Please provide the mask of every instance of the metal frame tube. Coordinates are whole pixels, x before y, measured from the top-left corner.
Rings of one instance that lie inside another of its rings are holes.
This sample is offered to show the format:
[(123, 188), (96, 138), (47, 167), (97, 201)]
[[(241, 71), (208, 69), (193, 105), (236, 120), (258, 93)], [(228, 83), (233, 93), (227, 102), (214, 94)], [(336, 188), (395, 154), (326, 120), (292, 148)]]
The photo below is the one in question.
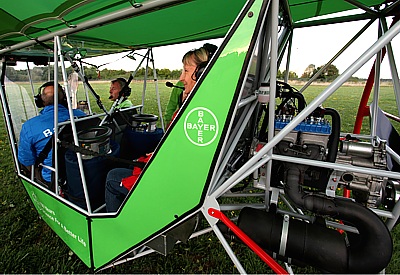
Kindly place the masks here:
[(17, 152), (17, 148), (16, 137), (14, 131), (12, 127), (11, 114), (8, 105), (6, 94), (5, 83), (4, 83), (6, 67), (6, 61), (2, 59), (1, 80), (1, 84), (0, 82), (1, 90), (1, 95), (0, 97), (3, 109), (5, 122), (6, 122), (7, 131), (9, 134), (10, 140), (10, 144), (14, 161), (14, 163), (18, 172), (19, 175), (20, 173), (20, 168), (18, 164)]
[[(34, 87), (31, 73), (29, 65), (29, 63), (27, 60), (26, 64), (27, 68), (28, 77), (30, 84), (33, 98), (35, 95), (35, 91)], [(36, 115), (38, 115), (39, 111), (38, 113), (38, 108), (35, 103), (35, 107)]]
[(152, 64), (154, 81), (155, 85), (155, 89), (157, 101), (157, 103), (159, 114), (161, 124), (161, 128), (162, 128), (164, 132), (165, 130), (163, 118), (161, 105), (159, 92), (158, 85), (158, 79), (155, 64), (154, 65), (153, 51), (151, 47), (149, 50), (149, 55), (150, 61)]
[[(146, 60), (146, 64), (144, 76), (143, 82), (144, 81), (142, 93), (142, 106), (144, 106), (146, 93), (147, 83), (147, 77), (149, 65), (149, 55), (150, 49), (148, 49), (145, 55)], [(141, 113), (143, 113), (143, 109), (145, 108), (142, 108)]]
[[(234, 184), (239, 180), (243, 179), (248, 172), (249, 171), (253, 171), (272, 158), (266, 154), (299, 124), (314, 110), (332, 94), (365, 63), (371, 58), (400, 32), (400, 22), (397, 23), (381, 37), (354, 62), (350, 66), (344, 73), (337, 78), (300, 113), (284, 128), (267, 143), (254, 157), (250, 159), (235, 173), (222, 185), (213, 193), (213, 196), (219, 197), (224, 190), (229, 189), (228, 187)], [(399, 179), (399, 176), (396, 176), (394, 172), (392, 175)], [(393, 172), (385, 172), (390, 174)]]
[[(58, 55), (60, 55), (61, 66), (64, 80), (64, 87), (67, 99), (69, 114), (71, 125), (74, 143), (77, 146), (79, 146), (78, 136), (77, 133), (72, 106), (72, 103), (70, 98), (69, 87), (67, 79), (68, 79), (65, 67), (65, 63), (61, 49), (62, 49), (61, 45), (61, 40), (59, 36), (55, 36), (54, 47), (54, 79), (55, 83), (58, 83), (58, 77), (57, 79), (58, 71)], [(82, 185), (85, 197), (86, 204), (88, 213), (92, 213), (89, 196), (83, 165), (82, 156), (80, 152), (76, 152), (80, 173), (82, 181)], [(57, 114), (57, 120), (55, 120), (55, 129), (58, 129), (58, 107), (56, 112), (55, 108), (55, 118)], [(58, 168), (57, 155), (56, 153), (55, 165), (57, 170)], [(59, 132), (55, 131), (55, 139), (58, 140), (58, 133)], [(58, 175), (56, 171), (56, 179), (58, 179)], [(57, 150), (57, 146), (53, 149)]]
[[(386, 46), (386, 52), (388, 56), (389, 64), (394, 88), (394, 92), (396, 100), (398, 112), (397, 115), (400, 116), (400, 83), (399, 76), (395, 60), (392, 46), (390, 41)], [(384, 32), (387, 32), (388, 29), (386, 20), (382, 20), (382, 27)]]
[(286, 62), (286, 72), (284, 80), (287, 84), (289, 78), (290, 70), (291, 53), (292, 49), (293, 39), (293, 32), (291, 32), (290, 35), (289, 39), (288, 50)]
[[(271, 56), (270, 79), (270, 98), (274, 99), (269, 101), (269, 105), (268, 128), (268, 141), (272, 139), (274, 135), (275, 108), (276, 89), (278, 65), (277, 66), (278, 54), (278, 29), (279, 7), (279, 1), (273, 0), (271, 7), (271, 18), (270, 16), (272, 30), (271, 35)], [(267, 207), (270, 200), (270, 194), (268, 191), (270, 187), (271, 176), (272, 166), (272, 162), (268, 162), (266, 168), (266, 182), (265, 186), (266, 190), (265, 195), (265, 202)], [(272, 156), (273, 148), (272, 148), (265, 153), (269, 156)]]
[[(373, 105), (371, 116), (371, 136), (376, 136), (377, 120), (378, 105), (379, 101), (380, 81), (380, 72), (382, 56), (382, 52), (383, 48), (377, 52), (376, 55), (376, 59), (374, 71), (374, 90), (373, 99), (371, 105)], [(382, 22), (382, 18), (380, 21), (379, 19), (378, 33), (378, 37), (381, 37), (382, 33), (382, 27), (381, 29)]]
[[(83, 82), (83, 86), (85, 94), (85, 98), (87, 102), (88, 106), (89, 114), (93, 114), (90, 101), (89, 96), (89, 92), (88, 88), (85, 84), (85, 82)], [(80, 71), (81, 71), (84, 76), (85, 74), (85, 70), (83, 65), (81, 61), (80, 63)]]
[(54, 58), (53, 75), (54, 87), (53, 85), (54, 93), (54, 127), (54, 141), (55, 146), (53, 147), (54, 153), (54, 159), (53, 159), (55, 171), (55, 186), (56, 196), (58, 192), (58, 180), (59, 176), (58, 169), (58, 148), (57, 144), (58, 138), (58, 57), (58, 43), (59, 37), (55, 36), (54, 39), (54, 47), (53, 52)]
[[(234, 151), (243, 131), (244, 131), (248, 121), (250, 120), (251, 116), (254, 111), (256, 105), (256, 101), (248, 108), (248, 112), (245, 112), (245, 117), (243, 118), (241, 123), (237, 123), (241, 127), (238, 129), (236, 134), (232, 135), (234, 138), (231, 143), (227, 143), (230, 145), (226, 147), (229, 148), (226, 153), (223, 160), (222, 161), (219, 165), (219, 169), (218, 170), (215, 178), (218, 182), (216, 183), (219, 183), (219, 180), (223, 180), (221, 177), (230, 158)], [(217, 184), (212, 186), (213, 187), (209, 189), (212, 190), (217, 186), (217, 188), (219, 184)], [(212, 193), (212, 191), (209, 192)]]
[(371, 19), (358, 33), (352, 37), (346, 45), (342, 46), (344, 47), (338, 51), (337, 54), (332, 57), (317, 73), (313, 75), (305, 85), (301, 88), (299, 92), (303, 93), (305, 89), (311, 85), (322, 73), (325, 69), (335, 61), (351, 44), (353, 44), (355, 40), (363, 34), (369, 26), (371, 26), (375, 19)]

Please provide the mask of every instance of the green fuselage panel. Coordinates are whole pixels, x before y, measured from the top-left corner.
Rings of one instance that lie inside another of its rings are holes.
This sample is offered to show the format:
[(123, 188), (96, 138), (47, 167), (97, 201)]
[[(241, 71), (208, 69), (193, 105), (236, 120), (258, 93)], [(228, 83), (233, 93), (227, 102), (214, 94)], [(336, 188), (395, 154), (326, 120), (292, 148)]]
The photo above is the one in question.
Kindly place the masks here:
[(23, 184), (35, 207), (43, 219), (52, 229), (71, 249), (87, 266), (91, 266), (90, 254), (89, 227), (88, 218), (84, 215), (74, 210), (52, 196), (24, 180), (22, 180)]
[(92, 221), (92, 227), (94, 262), (96, 268), (109, 262), (117, 256), (166, 228), (180, 217), (202, 206), (209, 178), (213, 171), (212, 165), (219, 154), (218, 150), (225, 137), (221, 135), (226, 123), (230, 122), (228, 115), (231, 109), (237, 102), (238, 95), (235, 95), (244, 63), (255, 29), (262, 1), (256, 1), (251, 8), (252, 16), (245, 16), (243, 20), (225, 46), (205, 78), (191, 96), (176, 119), (172, 129), (167, 132), (161, 144), (153, 156), (151, 161), (118, 214), (114, 218), (94, 217)]
[(161, 233), (185, 216), (200, 209), (204, 202), (209, 182), (214, 170), (213, 166), (219, 155), (219, 151), (225, 138), (222, 134), (230, 122), (233, 108), (237, 103), (242, 82), (240, 78), (244, 76), (246, 59), (257, 26), (262, 0), (257, 0), (236, 23), (221, 47), (221, 51), (203, 80), (200, 80), (175, 120), (173, 125), (164, 137), (149, 163), (118, 213), (113, 216), (96, 216), (88, 217), (69, 207), (49, 194), (23, 180), (24, 185), (36, 208), (48, 225), (53, 229), (87, 266), (97, 269), (111, 262), (134, 247)]

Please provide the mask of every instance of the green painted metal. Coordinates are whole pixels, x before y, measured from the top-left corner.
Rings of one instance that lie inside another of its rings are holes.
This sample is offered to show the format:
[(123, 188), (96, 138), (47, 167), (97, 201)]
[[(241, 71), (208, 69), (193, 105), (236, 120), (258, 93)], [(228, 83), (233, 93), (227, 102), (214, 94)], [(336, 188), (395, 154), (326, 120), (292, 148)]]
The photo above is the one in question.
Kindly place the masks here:
[[(295, 26), (298, 21), (315, 17), (320, 16), (346, 11), (354, 10), (355, 6), (350, 3), (346, 1), (336, 0), (324, 0), (320, 1), (310, 0), (290, 0), (288, 1), (292, 18), (292, 22)], [(367, 7), (373, 7), (380, 4), (385, 1), (379, 0), (362, 0), (357, 2)]]
[[(156, 151), (151, 162), (134, 188), (119, 214), (114, 218), (93, 217), (92, 227), (94, 259), (96, 268), (105, 264), (121, 253), (140, 243), (164, 229), (189, 212), (201, 208), (210, 175), (213, 171), (213, 162), (219, 153), (218, 149), (224, 138), (221, 134), (229, 119), (228, 114), (230, 110), (235, 104), (235, 93), (244, 64), (245, 59), (256, 25), (262, 1), (258, 0), (254, 3), (250, 10), (255, 14), (251, 17), (245, 17), (237, 30), (228, 42), (202, 83), (191, 95), (190, 102), (176, 119), (172, 129), (164, 139), (161, 146)], [(114, 232), (111, 237), (110, 232)]]
[[(88, 57), (135, 49), (160, 46), (223, 37), (246, 2), (246, 0), (215, 0), (177, 1), (171, 5), (166, 5), (149, 12), (102, 25), (97, 25), (74, 34), (74, 27), (84, 22), (115, 12), (132, 7), (132, 1), (124, 0), (117, 1), (107, 0), (98, 1), (58, 0), (49, 1), (43, 0), (28, 2), (24, 0), (16, 0), (14, 1), (2, 1), (0, 12), (0, 49), (37, 38), (50, 33), (66, 29), (72, 33), (63, 37), (63, 41), (66, 48), (75, 47), (86, 48)], [(292, 26), (302, 25), (299, 21), (316, 17), (344, 11), (357, 10), (355, 6), (344, 0), (287, 0), (284, 6), (289, 8)], [(357, 0), (362, 5), (371, 8), (384, 2), (384, 0)], [(155, 0), (138, 0), (134, 2), (145, 5)], [(30, 46), (34, 48), (44, 51), (42, 46)], [(367, 17), (378, 16), (368, 12)], [(349, 18), (343, 18), (344, 22)], [(49, 46), (52, 41), (48, 41)]]
[(45, 192), (26, 181), (22, 179), (22, 182), (36, 209), (43, 219), (51, 228), (70, 248), (87, 266), (91, 267), (90, 252), (90, 240), (88, 222), (88, 218), (84, 215), (74, 210), (58, 200), (52, 195)]
[[(228, 2), (223, 0), (202, 0), (200, 1), (175, 1), (180, 3), (158, 9), (151, 12), (128, 18), (110, 24), (94, 27), (62, 38), (65, 48), (78, 47), (87, 49), (87, 56), (94, 56), (114, 52), (173, 44), (222, 37), (224, 36), (247, 0), (237, 0)], [(5, 5), (0, 8), (0, 21), (4, 20), (5, 24), (0, 26), (0, 48), (12, 45), (53, 32), (61, 30), (107, 14), (132, 7), (130, 1), (72, 1), (57, 0), (47, 3), (48, 1), (38, 2), (32, 5), (32, 10), (20, 10), (15, 2), (11, 5)], [(135, 1), (140, 4), (152, 1)], [(77, 7), (73, 7), (80, 2), (86, 2)], [(22, 1), (21, 5), (26, 5), (26, 1)], [(56, 17), (61, 13), (66, 15)], [(73, 27), (68, 29), (73, 32)]]
[(230, 121), (229, 114), (239, 97), (240, 76), (246, 66), (245, 62), (253, 37), (263, 1), (256, 0), (250, 8), (251, 16), (245, 15), (237, 24), (237, 28), (229, 36), (212, 66), (205, 77), (194, 90), (188, 100), (189, 102), (181, 112), (155, 152), (151, 161), (118, 213), (114, 217), (106, 216), (94, 216), (88, 217), (74, 210), (52, 196), (24, 180), (23, 183), (37, 210), (46, 222), (88, 267), (98, 269), (113, 261), (124, 253), (166, 230), (191, 213), (199, 211), (203, 203), (213, 169), (213, 162), (219, 157), (219, 149), (224, 141), (223, 130)]
[[(240, 80), (247, 65), (249, 50), (257, 25), (263, 0), (254, 0), (250, 9), (252, 15), (245, 13), (243, 17), (238, 19), (235, 31), (229, 34), (204, 79), (200, 81), (159, 146), (147, 167), (120, 210), (115, 216), (96, 216), (88, 217), (76, 211), (51, 195), (23, 180), (24, 185), (38, 212), (49, 225), (87, 266), (97, 269), (111, 262), (124, 253), (166, 230), (172, 227), (186, 216), (199, 210), (203, 205), (210, 178), (214, 170), (213, 164), (218, 157), (225, 138), (222, 134), (230, 122), (229, 114), (237, 103)], [(176, 5), (70, 35), (64, 40), (64, 45), (85, 42), (89, 55), (97, 55), (137, 48), (153, 47), (177, 43), (220, 37), (224, 36), (245, 4), (244, 0), (227, 1), (219, 0), (204, 0), (200, 1), (183, 1)], [(0, 19), (5, 24), (0, 24), (0, 45), (4, 47), (52, 32), (130, 6), (130, 1), (59, 1), (38, 1), (31, 4), (18, 5), (18, 1), (6, 2), (0, 9)], [(300, 20), (335, 12), (348, 10), (352, 7), (348, 2), (332, 0), (312, 1), (288, 1), (294, 25)], [(365, 0), (360, 2), (368, 6), (374, 6), (382, 1)]]

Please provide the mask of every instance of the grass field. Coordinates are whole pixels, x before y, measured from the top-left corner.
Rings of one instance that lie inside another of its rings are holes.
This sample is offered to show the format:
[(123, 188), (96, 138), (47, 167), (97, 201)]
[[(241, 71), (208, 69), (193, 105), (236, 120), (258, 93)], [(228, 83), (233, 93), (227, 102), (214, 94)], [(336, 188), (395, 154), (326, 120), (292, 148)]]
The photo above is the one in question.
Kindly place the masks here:
[[(0, 122), (0, 173), (2, 180), (0, 187), (0, 223), (1, 227), (0, 236), (0, 272), (5, 273), (89, 273), (90, 271), (69, 249), (63, 242), (44, 222), (38, 215), (14, 171), (10, 149), (3, 117)], [(216, 237), (210, 233), (190, 241), (186, 244), (178, 244), (167, 257), (155, 254), (126, 263), (105, 271), (102, 273), (234, 273), (238, 272)], [(359, 101), (363, 87), (345, 86), (333, 95), (325, 102), (323, 106), (334, 108), (339, 111), (342, 119), (342, 132), (352, 132)], [(241, 260), (247, 272), (252, 273), (271, 273), (273, 272), (246, 247), (236, 242), (232, 248)], [(394, 253), (391, 262), (385, 272), (391, 274), (400, 273), (400, 230), (398, 226), (392, 233), (394, 244)], [(394, 99), (392, 87), (382, 87), (381, 92), (381, 105), (385, 111), (396, 114), (397, 110)], [(148, 86), (149, 91), (146, 98), (144, 112), (158, 114), (157, 107), (155, 103), (155, 93), (154, 84)], [(105, 106), (109, 108), (111, 103), (107, 101), (109, 82), (92, 82), (95, 91), (100, 94)], [(140, 83), (133, 83), (131, 100), (136, 104), (141, 104), (141, 88)], [(158, 83), (164, 111), (171, 90), (162, 83)], [(312, 86), (305, 93), (306, 98), (310, 100), (323, 90), (324, 86)], [(294, 273), (319, 273), (319, 271), (309, 268), (296, 268)], [(368, 121), (364, 121), (363, 132), (368, 130)], [(116, 233), (110, 231), (110, 238)], [(96, 105), (93, 99), (92, 106)], [(394, 126), (399, 130), (399, 125)]]

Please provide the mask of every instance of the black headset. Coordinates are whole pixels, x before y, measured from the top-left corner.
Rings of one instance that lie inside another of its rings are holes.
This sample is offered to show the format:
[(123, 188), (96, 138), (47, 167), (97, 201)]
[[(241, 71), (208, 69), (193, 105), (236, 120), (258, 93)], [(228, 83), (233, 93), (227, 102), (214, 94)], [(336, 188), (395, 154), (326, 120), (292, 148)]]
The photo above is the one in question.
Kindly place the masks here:
[[(131, 89), (129, 86), (130, 83), (133, 78), (132, 75), (131, 76), (128, 81), (124, 78), (121, 77), (117, 78), (111, 82), (115, 82), (115, 81), (119, 83), (121, 87), (121, 89), (119, 93), (119, 97), (123, 97), (125, 98), (129, 97), (131, 93)], [(109, 99), (112, 99), (112, 95), (110, 95)], [(121, 81), (124, 84), (122, 85), (121, 86)]]
[(123, 78), (116, 78), (119, 80), (123, 82), (124, 84), (122, 88), (121, 87), (120, 95), (124, 97), (129, 97), (131, 93), (131, 87), (130, 89), (129, 84), (127, 80)]
[[(35, 105), (39, 108), (41, 108), (45, 107), (42, 97), (42, 93), (43, 89), (49, 86), (54, 86), (54, 81), (50, 81), (45, 83), (38, 88), (38, 94), (34, 96)], [(61, 91), (63, 96), (63, 98), (61, 99), (59, 99), (59, 103), (63, 105), (65, 107), (67, 107), (67, 100), (65, 92), (63, 88), (59, 83), (58, 86), (58, 91)]]
[(207, 61), (203, 62), (202, 62), (198, 65), (197, 66), (194, 72), (195, 79), (196, 81), (199, 79), (207, 65), (209, 61), (218, 48), (217, 46), (209, 43), (205, 43), (203, 46), (204, 50), (205, 48), (208, 53), (208, 56)]
[(206, 62), (202, 62), (198, 65), (197, 66), (194, 72), (195, 80), (197, 81), (200, 77), (204, 71), (204, 70), (206, 67), (208, 63), (208, 61), (204, 61)]

